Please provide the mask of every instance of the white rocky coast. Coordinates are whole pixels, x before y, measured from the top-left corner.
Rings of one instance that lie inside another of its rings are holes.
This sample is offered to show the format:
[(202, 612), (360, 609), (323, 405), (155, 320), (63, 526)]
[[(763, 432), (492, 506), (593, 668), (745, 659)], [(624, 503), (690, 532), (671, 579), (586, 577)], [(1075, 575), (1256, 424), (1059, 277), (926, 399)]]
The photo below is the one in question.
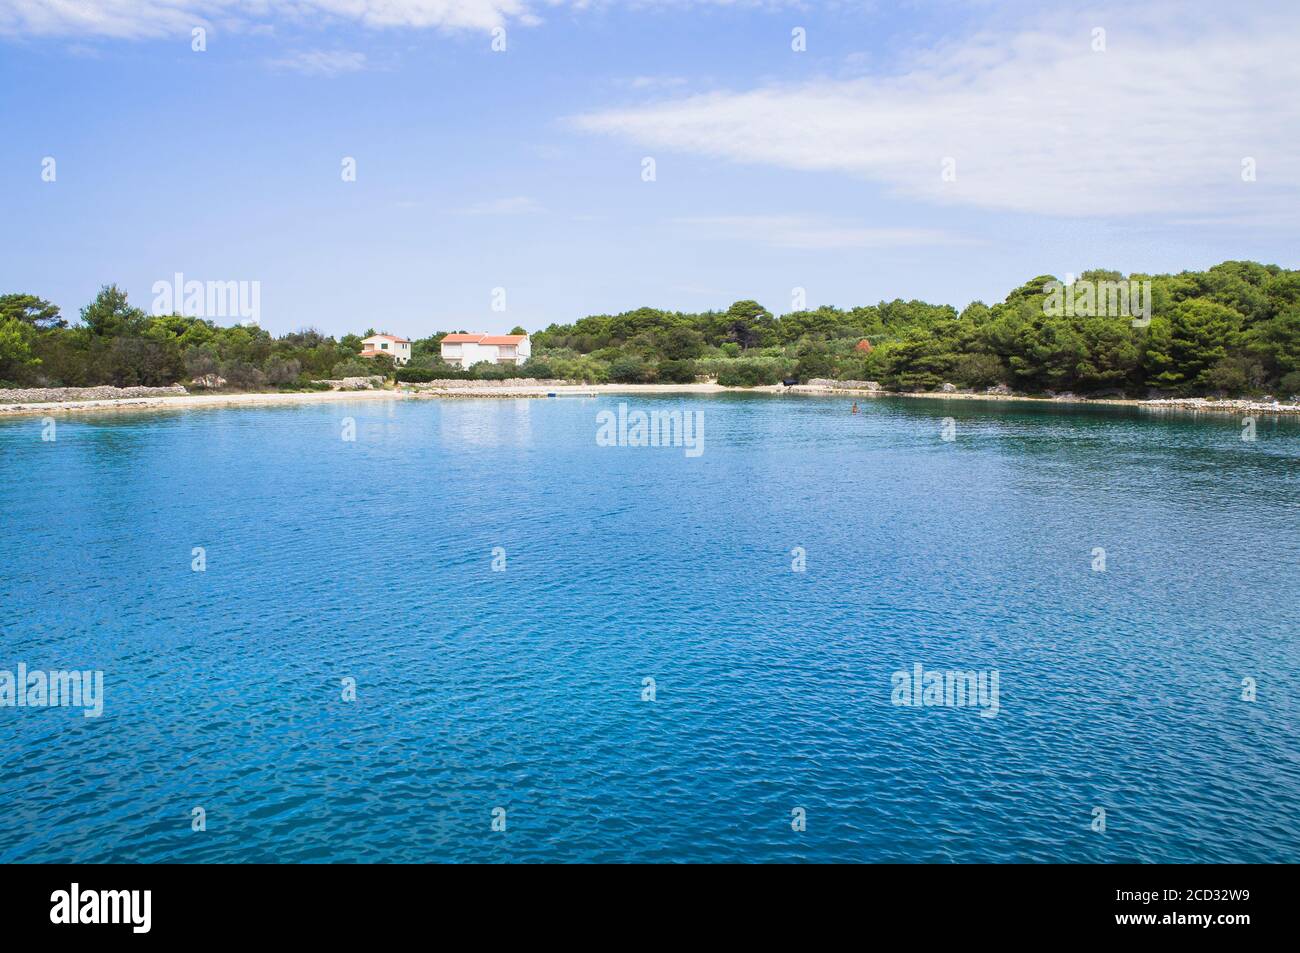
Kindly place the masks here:
[(0, 404), (27, 403), (46, 403), (72, 401), (88, 401), (187, 395), (188, 391), (181, 385), (162, 387), (123, 387), (101, 386), (78, 388), (32, 388), (0, 390)]

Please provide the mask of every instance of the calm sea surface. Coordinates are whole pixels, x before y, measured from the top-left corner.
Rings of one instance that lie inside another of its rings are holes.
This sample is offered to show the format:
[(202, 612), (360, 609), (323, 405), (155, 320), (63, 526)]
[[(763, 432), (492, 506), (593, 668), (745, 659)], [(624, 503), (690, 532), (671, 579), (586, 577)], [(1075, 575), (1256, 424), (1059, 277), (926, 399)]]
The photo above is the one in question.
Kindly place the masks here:
[[(749, 396), (630, 398), (630, 409), (704, 411), (704, 450), (598, 447), (596, 414), (621, 398), (367, 402), (61, 418), (52, 443), (36, 418), (0, 422), (0, 669), (102, 669), (105, 713), (95, 720), (74, 709), (0, 707), (0, 861), (1300, 861), (1300, 425), (1261, 417), (1252, 443), (1236, 418), (922, 400), (850, 401)], [(999, 710), (893, 705), (893, 672), (924, 669), (999, 672)], [(356, 441), (341, 440), (344, 417), (355, 418)], [(206, 550), (206, 572), (192, 571), (195, 546)], [(193, 809), (205, 811), (206, 831), (192, 831)], [(1093, 831), (1095, 808), (1105, 808), (1106, 832)]]

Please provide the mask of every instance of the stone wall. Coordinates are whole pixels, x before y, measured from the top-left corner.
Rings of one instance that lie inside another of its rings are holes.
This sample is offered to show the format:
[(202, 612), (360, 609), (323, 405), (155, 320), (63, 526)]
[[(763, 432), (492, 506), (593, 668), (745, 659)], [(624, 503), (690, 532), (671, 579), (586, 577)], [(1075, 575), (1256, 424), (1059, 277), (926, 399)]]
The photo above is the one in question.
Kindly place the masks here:
[(805, 386), (833, 390), (850, 390), (874, 392), (882, 389), (877, 381), (810, 379)]
[(166, 387), (133, 387), (121, 388), (110, 386), (103, 386), (80, 388), (37, 388), (0, 390), (0, 403), (39, 403), (92, 400), (101, 400), (184, 395), (188, 393), (185, 387), (177, 385)]
[(324, 384), (337, 391), (366, 390), (374, 389), (382, 384), (385, 378), (377, 375), (363, 377), (351, 377), (339, 379), (313, 381), (314, 384)]

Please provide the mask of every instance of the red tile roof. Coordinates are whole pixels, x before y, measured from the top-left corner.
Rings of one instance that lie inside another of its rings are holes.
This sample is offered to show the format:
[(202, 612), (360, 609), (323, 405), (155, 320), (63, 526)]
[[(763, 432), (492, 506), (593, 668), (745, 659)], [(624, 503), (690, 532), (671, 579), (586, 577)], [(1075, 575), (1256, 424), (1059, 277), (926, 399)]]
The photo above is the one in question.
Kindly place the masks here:
[(407, 339), (388, 334), (377, 334), (364, 339), (362, 342), (376, 340), (386, 340), (399, 343), (412, 343)]
[(473, 343), (487, 345), (516, 345), (526, 339), (529, 335), (490, 335), (483, 333), (471, 333), (467, 334), (455, 333), (444, 336), (441, 343), (453, 344), (462, 343)]

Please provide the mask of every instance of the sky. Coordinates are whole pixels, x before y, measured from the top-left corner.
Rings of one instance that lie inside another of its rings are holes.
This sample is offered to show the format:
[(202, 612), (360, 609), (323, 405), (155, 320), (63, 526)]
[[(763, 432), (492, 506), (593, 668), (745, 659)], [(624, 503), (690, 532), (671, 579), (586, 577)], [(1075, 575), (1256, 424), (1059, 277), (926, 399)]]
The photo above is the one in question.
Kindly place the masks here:
[(103, 284), (117, 282), (137, 305), (152, 310), (157, 281), (257, 282), (261, 325), (276, 334), (308, 327), (339, 335), (372, 327), (416, 338), (444, 329), (499, 332), (648, 306), (696, 312), (754, 298), (775, 312), (913, 298), (955, 305), (997, 301), (1028, 279), (1101, 267), (1127, 272), (1168, 273), (1244, 258), (1296, 268), (1300, 234), (1300, 8), (1295, 2), (1129, 2), (1097, 5), (966, 0), (795, 3), (778, 0), (158, 0), (0, 0), (0, 291), (39, 294), (73, 318)]

